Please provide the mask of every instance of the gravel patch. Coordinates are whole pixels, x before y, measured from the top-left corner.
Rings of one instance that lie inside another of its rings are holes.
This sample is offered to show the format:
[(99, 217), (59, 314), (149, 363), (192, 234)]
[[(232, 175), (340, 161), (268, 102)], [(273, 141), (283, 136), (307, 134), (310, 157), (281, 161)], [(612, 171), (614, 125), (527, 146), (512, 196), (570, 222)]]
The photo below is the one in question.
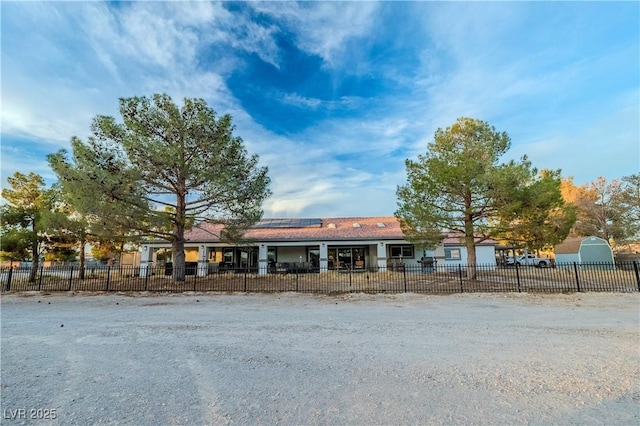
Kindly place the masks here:
[[(352, 294), (331, 297), (297, 294), (113, 294), (107, 295), (26, 293), (3, 295), (1, 302), (1, 403), (3, 424), (83, 425), (88, 424), (138, 425), (304, 424), (395, 425), (436, 424), (640, 424), (640, 296), (636, 294), (596, 293), (568, 294), (464, 294), (437, 296), (408, 294), (386, 295)], [(44, 415), (55, 410), (55, 419), (33, 419)]]

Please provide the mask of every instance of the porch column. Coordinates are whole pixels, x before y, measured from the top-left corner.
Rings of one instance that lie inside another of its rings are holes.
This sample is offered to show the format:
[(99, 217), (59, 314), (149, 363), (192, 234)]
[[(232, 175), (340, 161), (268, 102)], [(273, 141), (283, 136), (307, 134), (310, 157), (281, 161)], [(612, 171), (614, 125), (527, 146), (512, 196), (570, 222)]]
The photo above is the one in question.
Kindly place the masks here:
[(320, 243), (319, 265), (320, 270), (321, 274), (323, 272), (327, 272), (328, 270), (328, 248), (326, 243)]
[(153, 260), (153, 248), (147, 245), (143, 245), (140, 250), (140, 276), (143, 277), (152, 276)]
[(208, 269), (207, 249), (206, 245), (200, 245), (198, 253), (198, 263), (197, 276), (208, 276)]
[(377, 245), (377, 265), (380, 270), (386, 271), (387, 267), (386, 246), (387, 245), (383, 242), (379, 242)]
[(268, 272), (268, 248), (266, 244), (260, 244), (259, 248), (258, 257), (258, 275), (266, 275)]

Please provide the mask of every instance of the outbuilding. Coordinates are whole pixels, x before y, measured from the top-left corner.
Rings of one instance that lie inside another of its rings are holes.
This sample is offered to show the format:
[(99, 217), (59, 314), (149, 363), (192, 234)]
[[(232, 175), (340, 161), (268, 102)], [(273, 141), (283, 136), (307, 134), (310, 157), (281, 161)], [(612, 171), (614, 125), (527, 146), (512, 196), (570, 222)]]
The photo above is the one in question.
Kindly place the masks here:
[(572, 237), (568, 238), (562, 243), (556, 246), (554, 250), (555, 254), (555, 261), (557, 265), (565, 263), (596, 264), (607, 264), (614, 267), (614, 257), (612, 249), (608, 242), (602, 238), (594, 236), (588, 237)]

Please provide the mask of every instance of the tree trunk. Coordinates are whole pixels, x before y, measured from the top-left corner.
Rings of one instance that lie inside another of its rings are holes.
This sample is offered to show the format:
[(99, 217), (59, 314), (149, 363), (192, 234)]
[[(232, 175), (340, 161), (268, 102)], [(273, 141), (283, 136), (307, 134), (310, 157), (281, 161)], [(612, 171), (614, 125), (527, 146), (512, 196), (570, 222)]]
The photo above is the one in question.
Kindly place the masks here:
[(184, 282), (186, 273), (185, 256), (184, 245), (185, 241), (184, 237), (185, 225), (186, 201), (184, 195), (178, 194), (177, 196), (176, 211), (174, 220), (172, 249), (173, 251), (173, 280), (177, 282)]
[(470, 280), (475, 281), (477, 276), (476, 269), (476, 262), (477, 264), (476, 253), (475, 237), (472, 210), (472, 195), (469, 190), (465, 195), (465, 210), (464, 225), (465, 235), (464, 239), (467, 250), (467, 275)]
[(477, 276), (477, 270), (476, 265), (477, 261), (476, 256), (476, 247), (475, 242), (473, 237), (469, 238), (470, 237), (465, 237), (465, 243), (467, 250), (467, 274), (470, 280), (476, 280)]
[(172, 275), (174, 281), (179, 282), (184, 282), (186, 273), (185, 263), (184, 238), (179, 239), (175, 238), (172, 243), (173, 267)]
[(84, 281), (85, 275), (85, 247), (86, 243), (84, 240), (80, 242), (80, 261), (79, 278)]
[(32, 258), (31, 268), (29, 278), (29, 283), (35, 282), (36, 277), (39, 265), (39, 255), (38, 248), (39, 244), (38, 243), (37, 238), (34, 238), (34, 242), (32, 242), (31, 252)]

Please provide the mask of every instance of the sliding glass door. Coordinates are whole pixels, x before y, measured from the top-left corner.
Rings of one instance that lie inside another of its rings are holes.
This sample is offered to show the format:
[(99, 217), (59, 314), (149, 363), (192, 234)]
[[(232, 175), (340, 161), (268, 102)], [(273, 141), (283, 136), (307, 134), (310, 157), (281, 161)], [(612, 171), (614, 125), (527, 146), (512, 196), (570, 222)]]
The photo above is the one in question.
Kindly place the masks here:
[(366, 267), (366, 263), (367, 247), (328, 247), (328, 259), (329, 263), (328, 267), (331, 269), (360, 269)]

